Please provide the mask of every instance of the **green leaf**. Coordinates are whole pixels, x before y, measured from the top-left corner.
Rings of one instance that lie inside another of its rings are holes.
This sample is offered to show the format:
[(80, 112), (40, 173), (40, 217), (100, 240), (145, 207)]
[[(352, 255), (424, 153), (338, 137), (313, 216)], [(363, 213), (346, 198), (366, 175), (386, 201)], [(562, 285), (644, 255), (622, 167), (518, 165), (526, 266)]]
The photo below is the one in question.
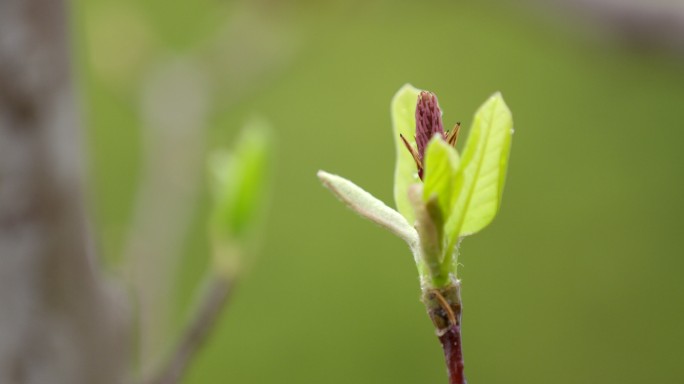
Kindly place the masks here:
[(452, 211), (452, 202), (455, 200), (453, 194), (454, 182), (456, 174), (459, 168), (460, 159), (456, 150), (438, 136), (432, 138), (428, 144), (426, 151), (423, 195), (423, 199), (426, 203), (436, 196), (443, 217), (446, 218), (450, 216)]
[(492, 221), (499, 207), (505, 178), (512, 135), (513, 131), (511, 114), (500, 93), (496, 93), (485, 102), (477, 112), (461, 159), (461, 163), (455, 183), (454, 192), (455, 202), (453, 206), (452, 213), (447, 223), (446, 232), (450, 237), (450, 249), (456, 243), (459, 237), (465, 236), (478, 232)]
[(224, 239), (237, 240), (242, 238), (251, 227), (261, 211), (265, 192), (271, 146), (270, 132), (265, 123), (258, 121), (252, 121), (245, 126), (239, 139), (233, 151), (229, 152), (224, 150), (213, 153), (209, 160), (210, 177), (213, 189), (214, 205), (211, 212), (211, 228), (213, 235)]
[(415, 216), (408, 195), (408, 190), (411, 185), (420, 182), (417, 173), (416, 165), (411, 155), (400, 138), (400, 134), (404, 136), (409, 143), (415, 146), (415, 114), (417, 99), (421, 91), (409, 84), (405, 84), (394, 96), (391, 103), (391, 113), (396, 154), (396, 160), (394, 180), (394, 196), (397, 209), (406, 219), (411, 225), (415, 220)]

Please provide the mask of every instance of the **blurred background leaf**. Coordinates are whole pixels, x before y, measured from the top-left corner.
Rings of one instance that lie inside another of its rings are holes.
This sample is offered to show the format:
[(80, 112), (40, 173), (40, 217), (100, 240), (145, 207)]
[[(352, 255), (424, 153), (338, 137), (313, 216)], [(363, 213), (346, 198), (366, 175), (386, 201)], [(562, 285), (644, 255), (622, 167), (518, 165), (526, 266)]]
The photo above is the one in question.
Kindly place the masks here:
[(267, 188), (266, 179), (269, 157), (273, 149), (267, 127), (265, 122), (253, 121), (244, 126), (241, 135), (231, 151), (225, 150), (218, 150), (211, 154), (209, 161), (209, 170), (214, 191), (215, 208), (213, 210), (212, 225), (215, 236), (227, 238), (234, 241), (240, 239), (249, 231), (264, 204), (263, 197)]
[[(492, 225), (462, 245), (464, 354), (468, 379), (474, 383), (574, 383), (579, 379), (601, 383), (682, 382), (684, 378), (681, 356), (684, 286), (681, 244), (684, 186), (684, 107), (684, 58), (669, 45), (625, 44), (630, 38), (616, 39), (615, 29), (603, 28), (526, 3), (484, 1), (220, 2), (207, 0), (189, 2), (75, 1), (75, 37), (90, 147), (92, 198), (102, 251), (114, 269), (122, 262), (141, 184), (145, 184), (148, 122), (141, 106), (140, 85), (168, 57), (190, 58), (192, 71), (206, 77), (206, 107), (197, 154), (231, 143), (245, 118), (256, 111), (270, 120), (278, 137), (274, 189), (262, 252), (186, 382), (401, 383), (445, 382), (441, 351), (419, 300), (419, 287), (410, 253), (400, 240), (347, 212), (321, 188), (314, 174), (319, 168), (344, 175), (391, 204), (394, 151), (388, 103), (396, 89), (407, 82), (439, 94), (446, 121), (462, 121), (469, 128), (473, 112), (492, 92), (501, 90), (515, 116), (516, 135), (502, 208)], [(178, 267), (170, 271), (178, 279), (161, 296), (170, 299), (167, 338), (175, 336), (208, 262), (207, 223), (210, 197), (203, 179), (203, 161), (192, 162), (171, 174), (199, 189), (178, 201), (190, 202), (185, 227), (177, 231)], [(394, 271), (378, 283), (378, 272), (393, 264)]]
[(264, 120), (254, 118), (244, 125), (238, 139), (231, 150), (219, 149), (210, 154), (208, 164), (211, 186), (213, 190), (213, 205), (211, 209), (209, 231), (216, 271), (230, 278), (241, 272), (241, 265), (252, 260), (241, 260), (253, 258), (255, 240), (262, 246), (267, 235), (256, 231), (269, 203), (265, 199), (270, 188), (268, 181), (274, 149), (270, 128)]

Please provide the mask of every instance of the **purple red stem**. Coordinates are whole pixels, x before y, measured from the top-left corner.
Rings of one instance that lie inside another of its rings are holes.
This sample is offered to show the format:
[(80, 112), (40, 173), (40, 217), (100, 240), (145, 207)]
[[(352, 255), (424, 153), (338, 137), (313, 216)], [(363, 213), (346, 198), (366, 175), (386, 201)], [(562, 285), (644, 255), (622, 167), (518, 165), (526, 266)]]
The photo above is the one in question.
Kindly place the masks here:
[(464, 374), (464, 367), (461, 343), (461, 333), (459, 325), (452, 325), (446, 332), (438, 337), (441, 343), (443, 348), (449, 376), (449, 384), (466, 384), (466, 380)]

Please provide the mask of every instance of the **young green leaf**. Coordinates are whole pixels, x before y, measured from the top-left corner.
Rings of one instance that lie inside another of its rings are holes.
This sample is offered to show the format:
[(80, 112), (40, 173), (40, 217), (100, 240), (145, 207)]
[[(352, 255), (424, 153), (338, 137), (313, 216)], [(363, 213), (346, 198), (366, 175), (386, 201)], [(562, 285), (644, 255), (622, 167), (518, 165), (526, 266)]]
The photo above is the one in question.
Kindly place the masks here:
[(461, 163), (454, 191), (455, 202), (453, 206), (451, 215), (447, 223), (446, 232), (451, 237), (450, 242), (452, 246), (457, 242), (458, 238), (478, 232), (492, 221), (497, 212), (500, 202), (505, 178), (512, 135), (513, 131), (511, 114), (500, 93), (496, 93), (485, 102), (477, 112), (461, 159)]
[(210, 173), (213, 189), (214, 204), (211, 214), (211, 228), (213, 235), (223, 239), (237, 240), (244, 236), (258, 215), (263, 198), (271, 148), (270, 132), (264, 123), (259, 121), (254, 121), (246, 125), (233, 151), (219, 151), (211, 155), (209, 162)]
[(459, 156), (455, 149), (440, 137), (436, 136), (429, 141), (426, 151), (425, 160), (425, 176), (423, 192), (423, 200), (427, 202), (434, 197), (438, 199), (443, 218), (446, 218), (450, 216), (454, 199), (453, 192), (455, 177), (459, 167)]
[(413, 158), (406, 148), (400, 137), (401, 134), (409, 143), (415, 144), (415, 137), (416, 124), (415, 119), (416, 103), (420, 90), (409, 84), (405, 84), (394, 96), (391, 103), (391, 113), (396, 154), (396, 158), (394, 180), (394, 196), (397, 209), (409, 223), (415, 222), (415, 216), (408, 195), (408, 190), (411, 185), (421, 181), (417, 176), (416, 164)]

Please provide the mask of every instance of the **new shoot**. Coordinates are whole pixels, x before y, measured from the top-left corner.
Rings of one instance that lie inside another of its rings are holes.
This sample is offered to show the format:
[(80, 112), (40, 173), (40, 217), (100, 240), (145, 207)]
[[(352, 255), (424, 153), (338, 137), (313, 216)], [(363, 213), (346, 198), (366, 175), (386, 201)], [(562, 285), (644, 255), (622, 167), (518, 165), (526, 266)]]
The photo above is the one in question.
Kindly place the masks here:
[(459, 136), (460, 122), (447, 132), (443, 129), (442, 114), (436, 95), (407, 84), (400, 89), (392, 100), (391, 108), (396, 154), (396, 164), (394, 176), (394, 194), (396, 211), (350, 181), (322, 170), (317, 173), (322, 183), (345, 204), (360, 215), (389, 230), (407, 243), (414, 256), (421, 282), (422, 298), (443, 348), (448, 370), (450, 384), (465, 384), (461, 336), (461, 284), (457, 274), (459, 244), (464, 237), (477, 233), (492, 221), (500, 206), (513, 130), (511, 114), (500, 93), (495, 93), (477, 110), (462, 154), (457, 153), (456, 146)]

